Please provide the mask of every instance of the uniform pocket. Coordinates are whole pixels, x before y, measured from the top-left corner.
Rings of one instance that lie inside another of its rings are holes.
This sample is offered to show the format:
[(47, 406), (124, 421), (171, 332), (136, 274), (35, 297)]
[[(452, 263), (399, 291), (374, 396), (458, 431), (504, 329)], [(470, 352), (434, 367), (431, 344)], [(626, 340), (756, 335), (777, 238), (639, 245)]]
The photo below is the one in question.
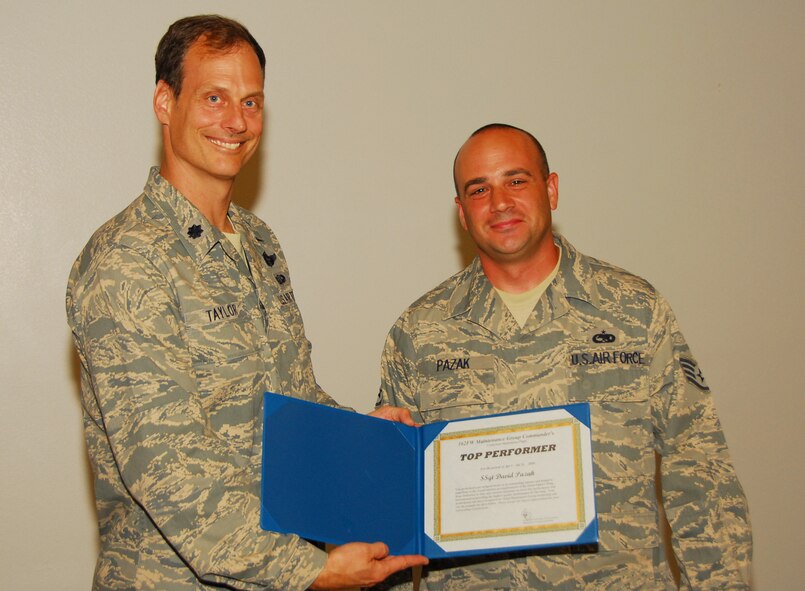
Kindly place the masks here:
[(266, 368), (260, 348), (260, 334), (255, 319), (249, 311), (233, 304), (228, 315), (219, 312), (217, 316), (210, 308), (186, 313), (186, 328), (188, 336), (188, 345), (193, 361), (197, 396), (211, 428), (216, 431), (226, 431), (228, 440), (244, 455), (251, 453), (255, 423), (265, 383)]
[(596, 474), (596, 478), (615, 479), (635, 479), (654, 473), (654, 437), (651, 413), (651, 404), (647, 382), (648, 378), (648, 367), (641, 365), (618, 366), (614, 365), (600, 366), (586, 365), (571, 368), (572, 376), (568, 394), (570, 402), (589, 402), (591, 414), (591, 431)]
[(194, 365), (199, 366), (224, 364), (249, 355), (256, 351), (259, 345), (259, 337), (253, 313), (240, 302), (231, 302), (215, 306), (187, 312), (185, 316), (188, 344)]
[(599, 550), (605, 552), (614, 552), (630, 550), (655, 548), (659, 546), (659, 532), (656, 513), (647, 511), (629, 512), (605, 513), (599, 514)]
[(568, 394), (570, 402), (600, 402), (604, 401), (621, 402), (640, 402), (648, 399), (648, 365), (577, 365), (570, 368), (571, 381)]

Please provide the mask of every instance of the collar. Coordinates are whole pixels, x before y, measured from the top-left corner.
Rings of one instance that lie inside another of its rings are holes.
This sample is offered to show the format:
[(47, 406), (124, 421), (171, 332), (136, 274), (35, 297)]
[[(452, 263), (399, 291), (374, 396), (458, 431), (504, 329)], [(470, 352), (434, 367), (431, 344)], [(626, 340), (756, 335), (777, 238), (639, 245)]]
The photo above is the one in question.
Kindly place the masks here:
[(557, 275), (549, 289), (552, 289), (566, 298), (574, 298), (588, 303), (596, 308), (600, 308), (600, 297), (594, 280), (595, 274), (591, 259), (578, 251), (560, 234), (554, 232), (554, 242), (562, 248), (562, 257)]
[[(234, 248), (224, 236), (222, 232), (213, 226), (199, 210), (181, 193), (164, 178), (160, 175), (158, 167), (151, 167), (144, 191), (145, 195), (160, 209), (191, 256), (197, 262), (201, 262), (216, 245), (220, 244), (230, 257), (234, 258)], [(239, 217), (231, 205), (228, 213), (233, 220)]]
[[(538, 304), (535, 316), (537, 320), (536, 324), (540, 325), (567, 312), (569, 308), (568, 299), (582, 300), (598, 308), (600, 299), (593, 280), (594, 270), (589, 259), (580, 253), (560, 234), (554, 232), (554, 242), (561, 247), (561, 257), (557, 274)], [(471, 320), (487, 328), (508, 326), (506, 309), (502, 302), (495, 303), (499, 298), (496, 294), (492, 285), (484, 273), (479, 259), (477, 256), (468, 267), (459, 274), (457, 282), (446, 308), (446, 318), (466, 316)]]

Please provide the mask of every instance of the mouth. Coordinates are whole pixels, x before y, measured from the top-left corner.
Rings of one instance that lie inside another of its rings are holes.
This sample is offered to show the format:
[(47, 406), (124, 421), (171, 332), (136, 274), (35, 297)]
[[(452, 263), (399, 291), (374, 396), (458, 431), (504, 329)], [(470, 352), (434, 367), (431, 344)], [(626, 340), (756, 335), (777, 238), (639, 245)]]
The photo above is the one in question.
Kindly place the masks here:
[(239, 148), (245, 142), (227, 142), (217, 139), (211, 138), (207, 138), (211, 143), (224, 149), (233, 151)]
[(491, 228), (497, 231), (506, 231), (511, 229), (519, 225), (520, 220), (513, 218), (508, 219), (504, 220), (491, 224)]

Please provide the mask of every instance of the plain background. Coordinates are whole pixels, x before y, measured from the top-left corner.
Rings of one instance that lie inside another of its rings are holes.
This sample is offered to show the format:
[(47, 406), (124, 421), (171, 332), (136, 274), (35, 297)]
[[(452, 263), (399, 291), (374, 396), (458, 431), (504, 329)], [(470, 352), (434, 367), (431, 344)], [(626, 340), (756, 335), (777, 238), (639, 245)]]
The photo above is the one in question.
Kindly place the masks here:
[(1, 587), (14, 590), (89, 589), (97, 544), (90, 477), (81, 428), (76, 365), (62, 304), (70, 265), (92, 232), (140, 193), (150, 165), (158, 162), (160, 141), (151, 106), (154, 49), (170, 22), (184, 15), (217, 11), (244, 21), (267, 51), (268, 123), (262, 149), (239, 182), (239, 200), (274, 227), (288, 256), (320, 383), (339, 401), (368, 411), (378, 391), (380, 353), (388, 328), (407, 304), (467, 263), (467, 246), (456, 223), (450, 169), (455, 151), (472, 130), (491, 121), (509, 122), (534, 132), (544, 143), (552, 168), (560, 174), (560, 202), (555, 224), (579, 249), (645, 276), (668, 297), (711, 386), (741, 481), (749, 498), (755, 537), (755, 588), (765, 591), (798, 588), (805, 575), (800, 518), (803, 486), (803, 391), (800, 380), (805, 340), (801, 294), (803, 289), (805, 4), (801, 0), (636, 2), (470, 1), (268, 1), (0, 2), (0, 163), (2, 391), (0, 434)]

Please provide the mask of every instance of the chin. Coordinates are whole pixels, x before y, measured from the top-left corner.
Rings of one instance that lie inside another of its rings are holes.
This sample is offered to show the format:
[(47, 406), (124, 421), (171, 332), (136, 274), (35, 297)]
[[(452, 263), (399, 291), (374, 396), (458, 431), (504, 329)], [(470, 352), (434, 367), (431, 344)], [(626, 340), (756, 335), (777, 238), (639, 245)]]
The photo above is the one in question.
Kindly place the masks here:
[(232, 180), (239, 174), (242, 169), (245, 162), (239, 162), (235, 163), (226, 163), (214, 168), (209, 171), (211, 175), (224, 180)]

